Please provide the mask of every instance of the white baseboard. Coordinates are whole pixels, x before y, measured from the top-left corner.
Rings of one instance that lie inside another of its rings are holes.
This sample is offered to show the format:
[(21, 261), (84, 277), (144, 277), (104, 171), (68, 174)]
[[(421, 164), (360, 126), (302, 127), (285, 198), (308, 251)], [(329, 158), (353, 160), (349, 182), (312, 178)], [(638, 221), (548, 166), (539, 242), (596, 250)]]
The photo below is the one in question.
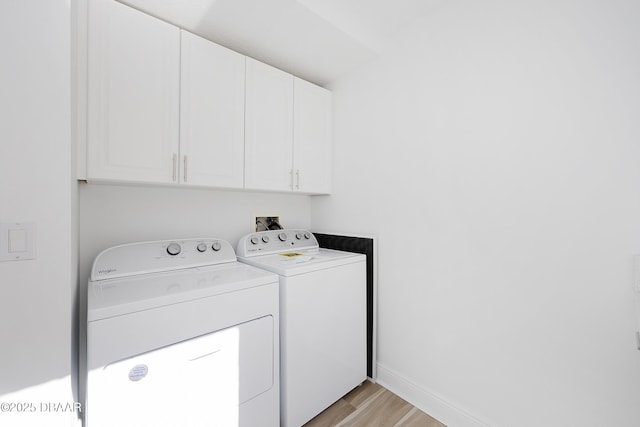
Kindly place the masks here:
[(447, 401), (425, 387), (416, 384), (397, 372), (379, 363), (377, 365), (377, 375), (376, 382), (431, 416), (449, 427), (490, 427), (490, 424), (477, 418), (460, 408)]

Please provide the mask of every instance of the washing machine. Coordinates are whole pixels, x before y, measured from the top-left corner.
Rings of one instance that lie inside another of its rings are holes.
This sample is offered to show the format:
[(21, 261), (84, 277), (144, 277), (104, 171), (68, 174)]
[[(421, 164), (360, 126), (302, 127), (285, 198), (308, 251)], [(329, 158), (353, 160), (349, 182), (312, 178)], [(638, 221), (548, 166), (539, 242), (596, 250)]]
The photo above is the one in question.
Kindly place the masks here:
[(87, 319), (85, 427), (142, 426), (244, 426), (279, 426), (279, 295), (278, 275), (237, 262), (233, 248), (227, 241), (213, 238), (134, 243), (114, 247), (101, 252), (94, 261), (88, 286)]
[(281, 425), (287, 427), (299, 427), (328, 407), (366, 379), (366, 276), (365, 255), (320, 248), (314, 235), (307, 230), (289, 229), (252, 233), (242, 238), (237, 245), (238, 261), (278, 274), (280, 286)]

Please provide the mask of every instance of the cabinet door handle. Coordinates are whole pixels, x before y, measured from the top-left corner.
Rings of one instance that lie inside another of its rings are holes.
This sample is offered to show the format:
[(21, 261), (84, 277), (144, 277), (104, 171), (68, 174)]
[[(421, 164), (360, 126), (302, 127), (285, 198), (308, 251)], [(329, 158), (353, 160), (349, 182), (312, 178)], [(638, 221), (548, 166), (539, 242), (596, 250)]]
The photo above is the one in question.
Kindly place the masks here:
[(300, 187), (300, 169), (296, 170), (296, 189), (299, 189)]
[(175, 182), (177, 178), (177, 154), (174, 153), (173, 156), (173, 171), (172, 180)]
[(183, 176), (184, 182), (187, 182), (187, 157), (185, 154), (183, 161), (183, 167), (184, 171), (183, 172)]

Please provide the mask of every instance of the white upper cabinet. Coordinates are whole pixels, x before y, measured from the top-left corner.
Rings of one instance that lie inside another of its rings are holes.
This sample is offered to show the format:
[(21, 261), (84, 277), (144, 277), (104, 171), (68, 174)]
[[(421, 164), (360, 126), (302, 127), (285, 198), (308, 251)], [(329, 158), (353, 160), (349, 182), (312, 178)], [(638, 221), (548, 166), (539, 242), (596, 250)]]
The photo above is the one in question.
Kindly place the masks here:
[(112, 0), (91, 0), (89, 4), (88, 77), (88, 116), (87, 179), (166, 183), (177, 180), (177, 164), (179, 131), (180, 32), (178, 28)]
[(180, 182), (192, 185), (233, 188), (242, 188), (244, 177), (244, 120), (245, 86), (245, 57), (237, 53), (186, 31), (182, 31), (181, 61), (180, 116)]
[(245, 188), (252, 189), (283, 191), (291, 191), (292, 177), (293, 117), (293, 76), (275, 68), (247, 57), (246, 68), (245, 142)]
[(245, 144), (245, 188), (276, 191), (292, 191), (310, 194), (327, 194), (331, 192), (331, 113), (332, 101), (330, 92), (320, 87), (297, 78), (287, 73), (247, 57)]
[(331, 92), (270, 66), (242, 55), (113, 0), (88, 0), (87, 109), (86, 180), (150, 183), (319, 194), (328, 194), (331, 190)]
[(330, 91), (295, 77), (294, 84), (294, 139), (293, 158), (294, 190), (306, 193), (330, 194), (331, 190), (332, 150), (332, 96)]

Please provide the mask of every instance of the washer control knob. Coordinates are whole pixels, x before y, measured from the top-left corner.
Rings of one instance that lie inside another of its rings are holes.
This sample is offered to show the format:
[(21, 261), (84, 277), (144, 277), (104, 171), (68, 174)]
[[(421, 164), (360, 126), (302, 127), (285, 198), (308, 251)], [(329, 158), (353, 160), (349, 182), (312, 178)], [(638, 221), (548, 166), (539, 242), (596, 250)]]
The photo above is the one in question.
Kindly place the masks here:
[(262, 241), (265, 243), (268, 243), (269, 241), (269, 237), (265, 235), (265, 236), (262, 237)]
[(307, 232), (304, 233), (304, 238), (306, 239), (310, 239), (311, 237), (311, 233)]
[(167, 251), (168, 254), (174, 256), (180, 254), (181, 250), (182, 250), (181, 246), (177, 243), (170, 243), (167, 247), (166, 251)]
[(256, 245), (254, 244), (258, 244), (259, 240), (258, 237), (254, 236), (250, 239), (251, 244)]
[(279, 240), (283, 242), (287, 240), (287, 234), (283, 232), (279, 233), (278, 236)]
[(207, 248), (207, 245), (204, 243), (199, 243), (197, 246), (197, 250), (200, 252), (205, 252)]
[(221, 243), (217, 241), (213, 243), (212, 246), (213, 251), (219, 251), (222, 247)]
[(297, 232), (295, 236), (297, 238), (295, 239), (301, 240), (303, 236), (304, 235), (300, 232)]

